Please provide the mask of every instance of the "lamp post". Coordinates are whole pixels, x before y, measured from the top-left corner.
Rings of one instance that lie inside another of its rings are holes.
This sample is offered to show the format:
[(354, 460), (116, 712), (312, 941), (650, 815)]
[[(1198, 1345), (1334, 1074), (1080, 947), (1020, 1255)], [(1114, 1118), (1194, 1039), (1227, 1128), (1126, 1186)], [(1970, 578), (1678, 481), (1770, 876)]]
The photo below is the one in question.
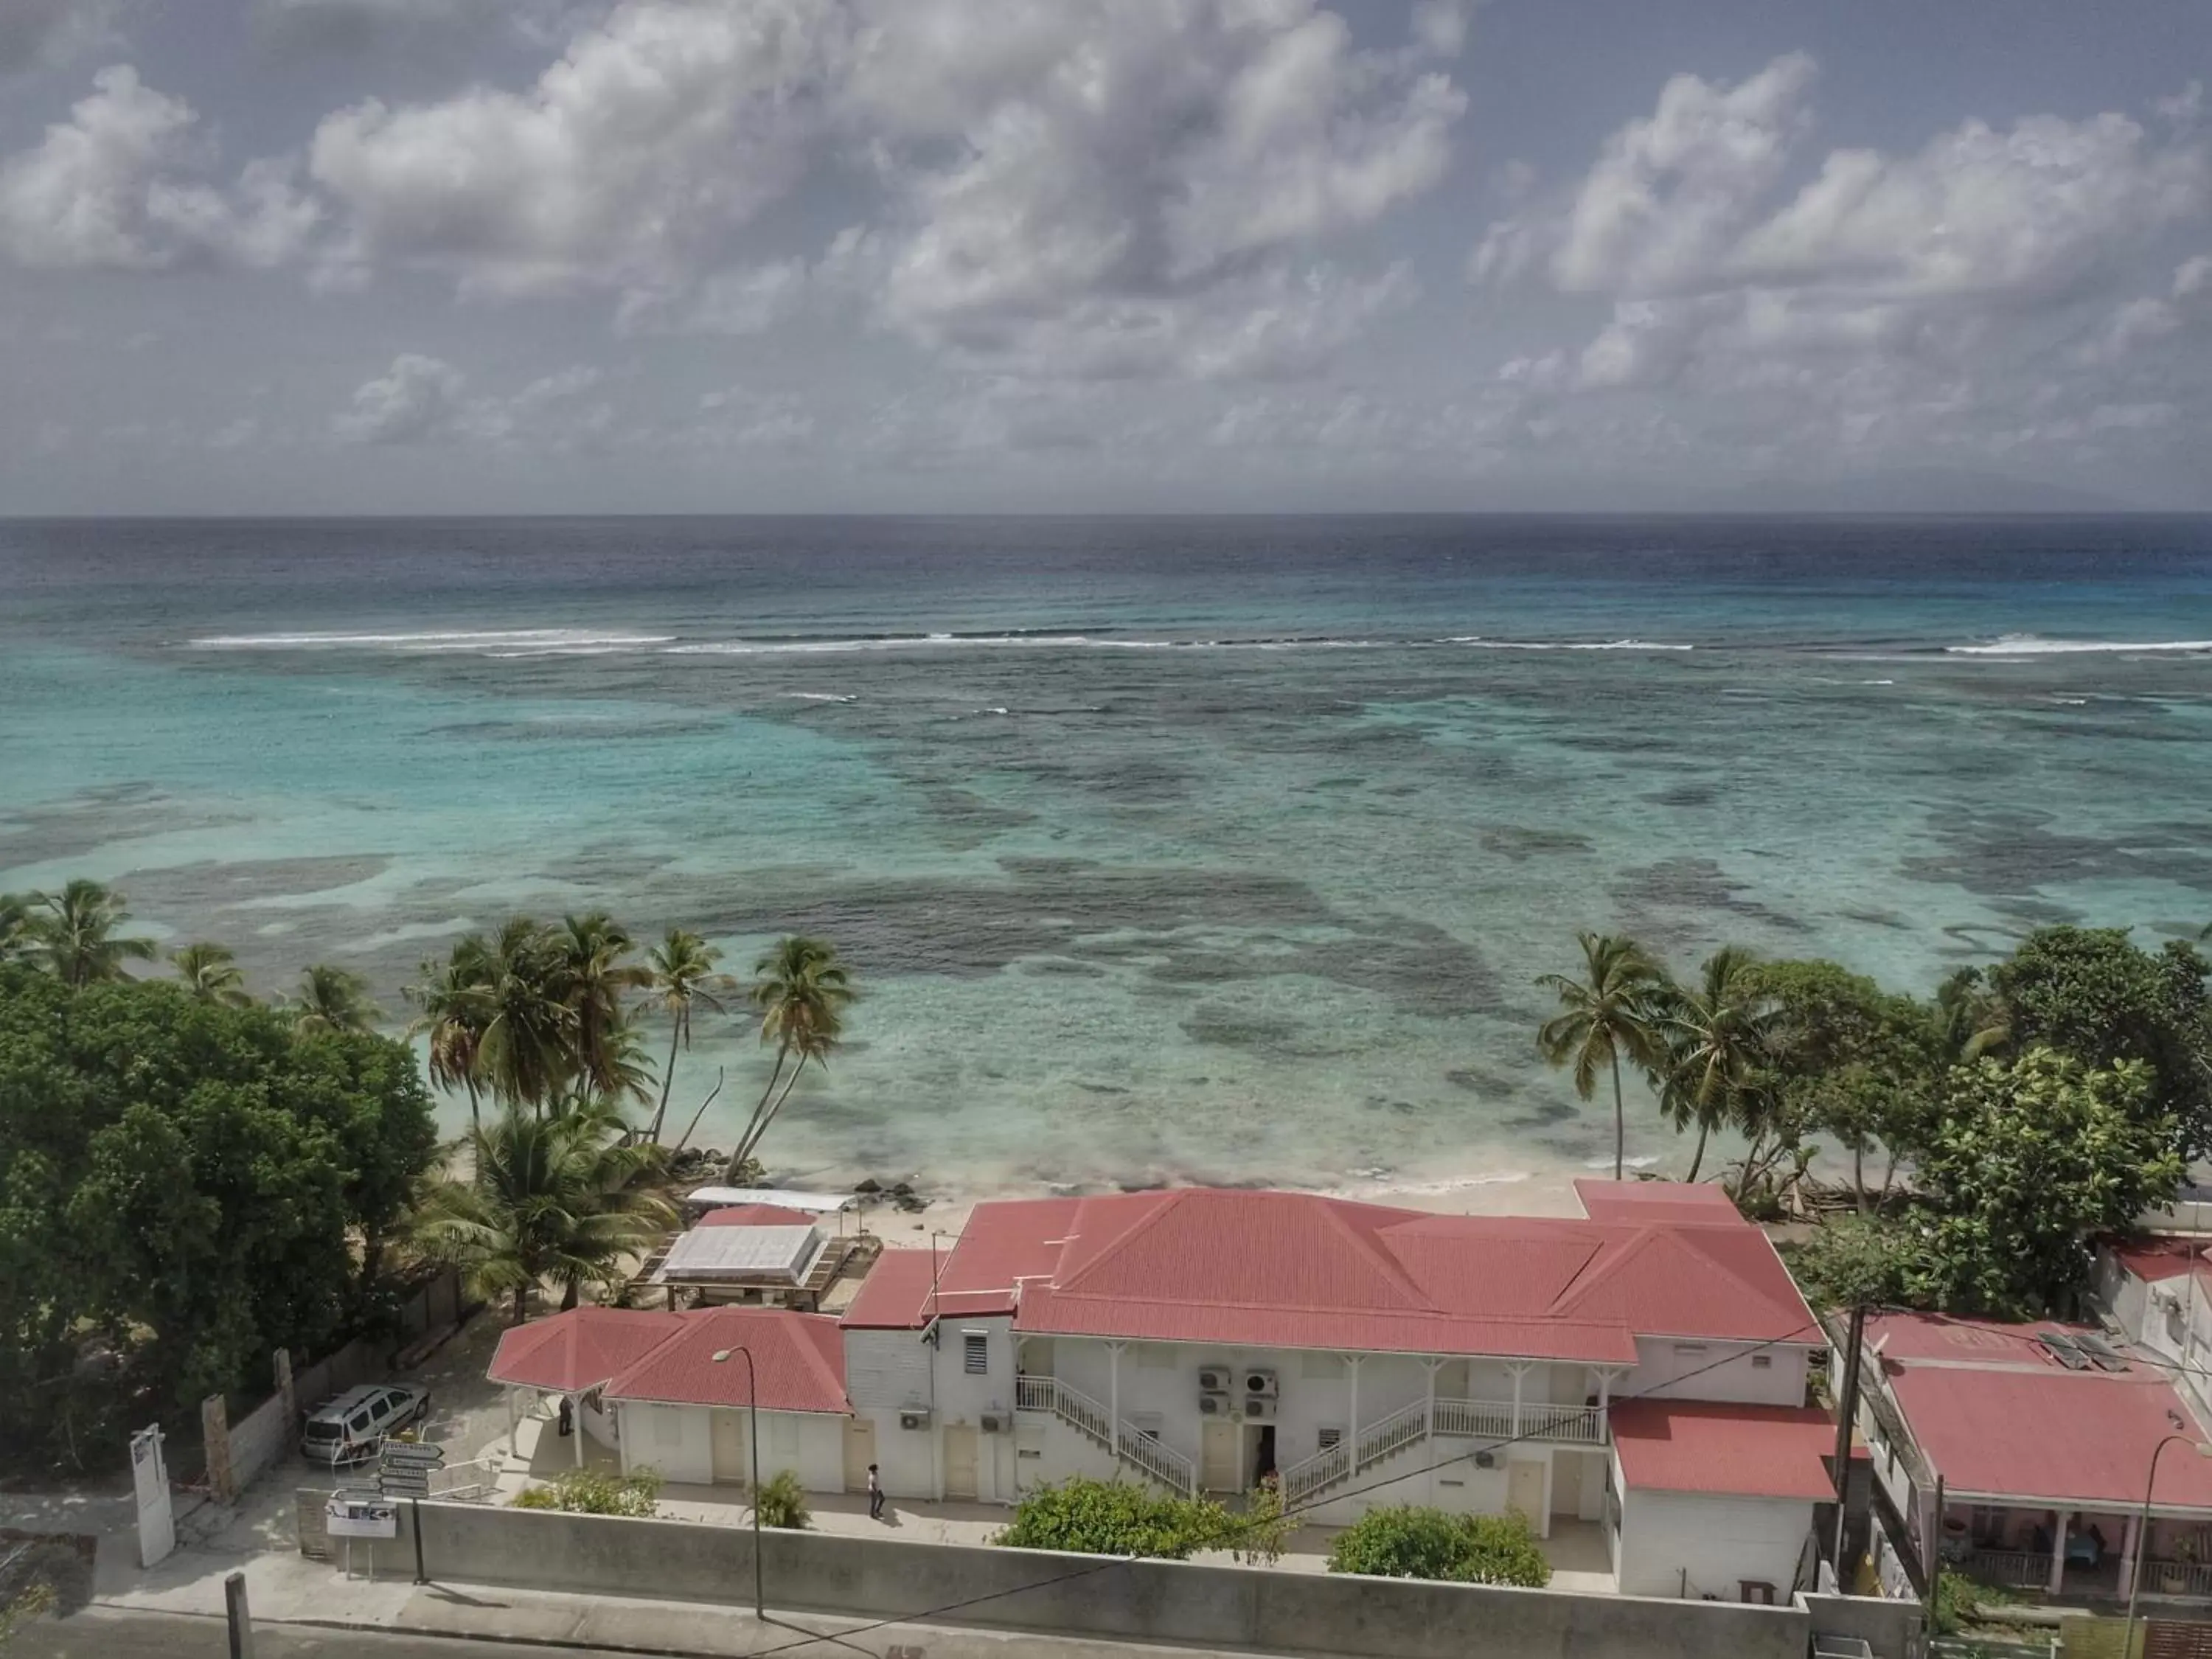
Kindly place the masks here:
[(726, 1363), (734, 1353), (744, 1358), (748, 1376), (749, 1441), (750, 1461), (756, 1618), (764, 1621), (764, 1607), (760, 1498), (757, 1373), (750, 1349), (740, 1345), (713, 1352), (712, 1358), (715, 1364)]
[(2165, 1436), (2154, 1449), (2146, 1479), (2144, 1496), (2137, 1520), (2135, 1551), (2132, 1557), (2130, 1589), (2120, 1651), (2124, 1656), (2131, 1653), (2137, 1602), (2148, 1542), (2149, 1520), (2156, 1471), (2161, 1455), (2169, 1445), (2178, 1443), (2191, 1444), (2200, 1456), (2212, 1457), (2212, 1444), (2195, 1440), (2191, 1435), (2177, 1433)]

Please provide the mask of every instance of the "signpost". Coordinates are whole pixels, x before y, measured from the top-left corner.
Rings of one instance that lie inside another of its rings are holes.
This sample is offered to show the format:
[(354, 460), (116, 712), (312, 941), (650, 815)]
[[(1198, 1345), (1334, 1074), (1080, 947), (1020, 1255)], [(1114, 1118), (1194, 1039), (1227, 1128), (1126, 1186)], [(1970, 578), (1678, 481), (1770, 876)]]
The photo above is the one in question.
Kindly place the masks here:
[(380, 1492), (387, 1498), (407, 1498), (410, 1506), (410, 1529), (413, 1538), (417, 1583), (427, 1583), (418, 1500), (429, 1496), (429, 1478), (432, 1471), (444, 1465), (444, 1451), (440, 1446), (399, 1441), (386, 1441), (378, 1478)]

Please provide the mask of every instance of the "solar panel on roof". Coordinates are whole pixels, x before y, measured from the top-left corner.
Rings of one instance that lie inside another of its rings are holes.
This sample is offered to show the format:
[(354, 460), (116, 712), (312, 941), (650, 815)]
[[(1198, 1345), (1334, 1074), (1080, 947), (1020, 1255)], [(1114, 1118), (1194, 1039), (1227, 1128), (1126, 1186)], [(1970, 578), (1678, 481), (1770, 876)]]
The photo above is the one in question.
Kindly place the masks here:
[(2069, 1371), (2087, 1371), (2092, 1368), (2091, 1359), (2076, 1347), (2068, 1337), (2056, 1333), (2042, 1334), (2038, 1339), (2039, 1342)]
[(2121, 1372), (2130, 1370), (2129, 1362), (2124, 1355), (2101, 1335), (2094, 1333), (2076, 1333), (2071, 1339), (2073, 1343), (2098, 1369), (2110, 1372)]

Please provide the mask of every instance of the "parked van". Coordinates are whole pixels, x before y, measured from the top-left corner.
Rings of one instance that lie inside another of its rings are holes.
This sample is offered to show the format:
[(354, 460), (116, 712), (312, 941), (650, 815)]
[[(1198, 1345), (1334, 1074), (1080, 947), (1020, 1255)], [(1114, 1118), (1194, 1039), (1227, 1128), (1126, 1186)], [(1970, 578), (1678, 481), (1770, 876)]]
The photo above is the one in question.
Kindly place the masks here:
[(302, 1456), (310, 1462), (331, 1468), (350, 1467), (368, 1462), (378, 1455), (386, 1437), (427, 1417), (431, 1401), (428, 1390), (404, 1383), (361, 1385), (319, 1407), (307, 1417), (301, 1447)]

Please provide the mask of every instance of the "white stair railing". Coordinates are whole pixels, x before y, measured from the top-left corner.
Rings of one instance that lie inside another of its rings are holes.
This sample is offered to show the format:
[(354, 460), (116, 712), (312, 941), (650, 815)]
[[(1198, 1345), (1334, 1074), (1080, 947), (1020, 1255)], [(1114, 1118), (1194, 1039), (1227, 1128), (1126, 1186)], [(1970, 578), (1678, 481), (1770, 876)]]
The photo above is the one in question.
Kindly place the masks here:
[(1118, 1435), (1106, 1406), (1056, 1377), (1025, 1376), (1018, 1377), (1017, 1408), (1024, 1411), (1048, 1411), (1149, 1477), (1187, 1496), (1196, 1491), (1196, 1472), (1192, 1460), (1126, 1421), (1119, 1425)]
[(1426, 1437), (1430, 1431), (1428, 1402), (1422, 1399), (1367, 1427), (1358, 1435), (1354, 1473), (1365, 1469), (1407, 1444)]
[(1279, 1471), (1279, 1480), (1285, 1507), (1296, 1508), (1312, 1497), (1346, 1479), (1350, 1473), (1351, 1445), (1340, 1438), (1338, 1443)]

